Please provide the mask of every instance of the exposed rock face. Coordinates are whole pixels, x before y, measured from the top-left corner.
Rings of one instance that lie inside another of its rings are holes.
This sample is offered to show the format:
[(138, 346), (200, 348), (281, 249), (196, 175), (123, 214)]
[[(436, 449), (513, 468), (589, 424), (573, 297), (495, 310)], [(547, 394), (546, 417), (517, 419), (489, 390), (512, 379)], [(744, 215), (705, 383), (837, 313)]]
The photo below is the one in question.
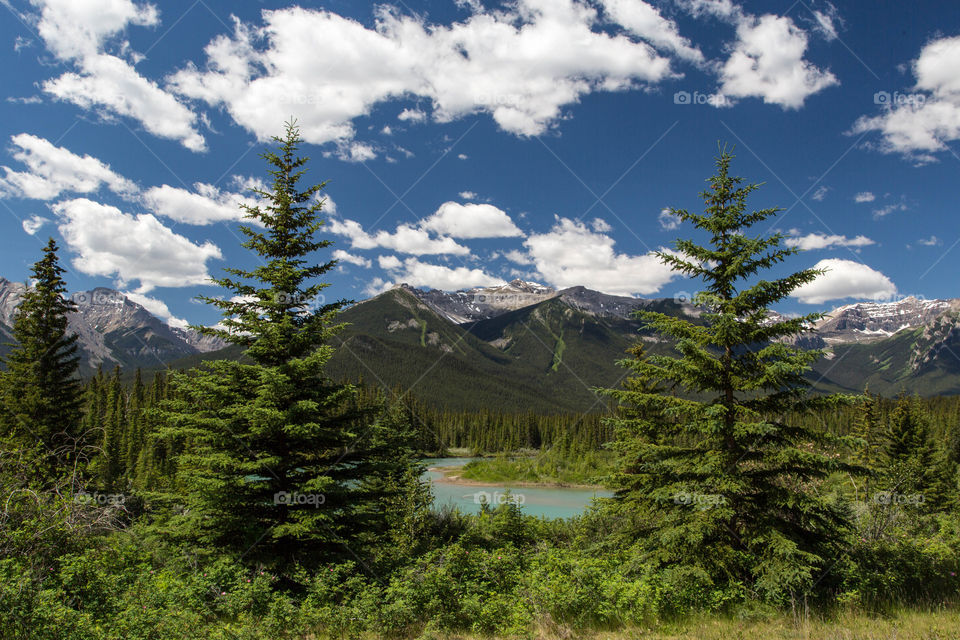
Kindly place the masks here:
[(556, 290), (536, 283), (526, 282), (518, 279), (504, 285), (492, 287), (480, 287), (464, 291), (448, 292), (433, 290), (426, 291), (403, 284), (399, 286), (410, 292), (440, 315), (455, 323), (460, 324), (491, 318), (506, 312), (535, 304), (558, 295)]
[(840, 307), (827, 314), (816, 326), (817, 334), (828, 344), (877, 341), (887, 338), (902, 330), (915, 328), (926, 325), (948, 311), (960, 309), (960, 300), (920, 300), (911, 296), (898, 301), (886, 303), (857, 303)]
[(12, 282), (0, 277), (0, 323), (8, 327), (12, 325), (13, 313), (19, 302), (25, 288), (25, 284)]
[[(91, 291), (76, 292), (69, 297), (77, 304), (77, 312), (69, 317), (69, 328), (78, 335), (81, 354), (81, 367), (86, 373), (100, 366), (111, 367), (116, 365), (154, 367), (184, 356), (213, 351), (227, 346), (222, 340), (200, 334), (192, 330), (171, 327), (151, 314), (146, 309), (115, 290), (97, 288)], [(12, 324), (14, 312), (25, 290), (25, 285), (0, 278), (0, 323), (6, 326), (5, 333)]]
[(954, 307), (925, 323), (922, 331), (914, 343), (910, 359), (910, 366), (914, 373), (944, 360), (949, 364), (950, 369), (960, 368), (960, 315)]
[(628, 319), (634, 311), (647, 305), (649, 301), (645, 299), (611, 295), (588, 289), (582, 286), (576, 286), (559, 291), (561, 299), (572, 307), (594, 316), (604, 316)]
[[(630, 318), (635, 310), (653, 304), (656, 300), (606, 294), (580, 286), (557, 290), (537, 283), (527, 282), (518, 279), (497, 287), (480, 287), (464, 291), (448, 292), (433, 290), (426, 291), (403, 284), (399, 286), (411, 293), (439, 314), (455, 323), (460, 324), (493, 318), (503, 313), (529, 306), (557, 297), (573, 308), (598, 317)], [(683, 304), (683, 310), (690, 315), (698, 315), (690, 304)]]
[[(539, 284), (515, 280), (505, 285), (473, 289), (457, 292), (425, 291), (404, 285), (399, 285), (442, 316), (456, 323), (460, 324), (493, 318), (503, 313), (535, 304), (556, 297), (571, 307), (593, 316), (629, 319), (636, 310), (670, 301), (610, 295), (580, 286), (572, 287), (558, 291)], [(812, 349), (828, 347), (835, 344), (875, 342), (892, 336), (900, 331), (929, 325), (949, 312), (960, 312), (960, 299), (944, 300), (921, 300), (914, 297), (909, 297), (889, 303), (865, 302), (847, 305), (836, 308), (815, 324), (815, 330), (790, 340), (799, 346)], [(699, 316), (699, 310), (688, 303), (681, 303), (679, 309), (690, 316)], [(787, 318), (776, 312), (770, 312), (768, 322), (777, 322)]]

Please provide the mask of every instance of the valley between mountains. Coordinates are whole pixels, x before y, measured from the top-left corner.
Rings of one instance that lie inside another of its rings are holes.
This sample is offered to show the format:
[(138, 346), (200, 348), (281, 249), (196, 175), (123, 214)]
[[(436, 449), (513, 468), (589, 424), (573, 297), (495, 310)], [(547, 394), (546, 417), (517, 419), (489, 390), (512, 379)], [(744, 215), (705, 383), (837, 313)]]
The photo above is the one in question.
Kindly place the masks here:
[[(329, 367), (331, 375), (400, 390), (438, 407), (454, 409), (498, 408), (503, 411), (563, 412), (600, 410), (602, 405), (592, 388), (614, 386), (625, 373), (616, 363), (639, 334), (649, 353), (669, 353), (672, 345), (642, 329), (632, 312), (642, 309), (695, 317), (699, 310), (687, 302), (670, 298), (644, 299), (609, 295), (581, 287), (557, 290), (538, 284), (515, 280), (504, 285), (456, 292), (428, 291), (402, 285), (348, 307), (339, 318), (349, 326), (337, 337), (340, 346)], [(960, 300), (921, 300), (910, 297), (891, 302), (860, 302), (832, 309), (802, 341), (805, 346), (825, 349), (825, 355), (809, 375), (817, 390), (861, 392), (867, 385), (872, 392), (891, 395), (904, 391), (925, 396), (960, 393)], [(205, 359), (241, 357), (237, 349), (187, 328), (171, 327), (116, 290), (102, 288), (72, 294), (80, 309), (71, 319), (70, 328), (80, 335), (83, 375), (91, 375), (98, 367), (151, 370), (185, 367)], [(13, 312), (24, 285), (0, 278), (0, 341), (9, 342)]]

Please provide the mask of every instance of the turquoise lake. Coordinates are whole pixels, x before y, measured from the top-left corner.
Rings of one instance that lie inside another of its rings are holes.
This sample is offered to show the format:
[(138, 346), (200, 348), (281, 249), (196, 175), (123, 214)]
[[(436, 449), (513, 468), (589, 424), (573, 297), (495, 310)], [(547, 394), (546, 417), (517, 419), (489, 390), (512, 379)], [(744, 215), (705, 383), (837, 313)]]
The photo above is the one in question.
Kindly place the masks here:
[[(520, 486), (501, 485), (489, 486), (471, 486), (448, 483), (436, 482), (444, 476), (441, 472), (427, 471), (423, 477), (430, 480), (434, 497), (434, 506), (438, 508), (449, 505), (458, 507), (461, 512), (479, 513), (483, 497), (493, 504), (510, 500), (516, 502), (527, 514), (539, 517), (554, 518), (569, 518), (582, 514), (595, 497), (608, 497), (612, 495), (609, 491), (597, 490), (555, 488), (535, 488)], [(463, 466), (476, 458), (436, 458), (424, 460), (428, 468)]]

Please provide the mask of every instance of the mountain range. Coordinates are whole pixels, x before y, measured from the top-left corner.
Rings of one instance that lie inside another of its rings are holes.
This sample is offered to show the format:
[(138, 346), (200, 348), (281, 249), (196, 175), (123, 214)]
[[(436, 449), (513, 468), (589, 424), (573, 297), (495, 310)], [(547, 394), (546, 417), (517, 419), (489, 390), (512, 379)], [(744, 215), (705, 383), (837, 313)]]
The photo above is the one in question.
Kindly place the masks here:
[[(535, 283), (516, 280), (504, 285), (455, 292), (427, 291), (402, 284), (344, 310), (339, 318), (349, 326), (336, 338), (339, 347), (328, 368), (332, 376), (388, 387), (444, 408), (547, 412), (586, 411), (602, 408), (602, 401), (592, 389), (616, 385), (625, 373), (616, 363), (639, 335), (649, 353), (671, 353), (671, 344), (645, 330), (631, 314), (640, 308), (696, 318), (700, 311), (688, 302), (669, 298), (645, 299), (610, 295), (578, 286), (559, 290)], [(909, 297), (891, 302), (864, 302), (833, 308), (802, 341), (803, 345), (827, 351), (809, 376), (818, 390), (860, 392), (868, 385), (871, 391), (891, 395), (902, 390), (927, 395), (960, 393), (960, 299), (926, 300)], [(83, 375), (88, 375), (99, 366), (152, 369), (188, 367), (206, 359), (241, 356), (238, 349), (189, 329), (170, 327), (124, 295), (111, 289), (100, 288), (71, 295), (79, 306), (69, 325), (80, 335)], [(25, 286), (0, 278), (0, 341), (9, 342), (13, 311)]]
[[(149, 369), (164, 368), (170, 362), (188, 356), (216, 351), (227, 345), (221, 340), (203, 335), (191, 329), (170, 326), (118, 291), (105, 288), (72, 293), (70, 297), (77, 305), (77, 312), (69, 315), (69, 329), (79, 336), (80, 371), (83, 376), (92, 375), (100, 365), (106, 370), (118, 366), (124, 369), (140, 368)], [(26, 288), (24, 284), (0, 278), (0, 344), (0, 357), (9, 350), (14, 312)]]

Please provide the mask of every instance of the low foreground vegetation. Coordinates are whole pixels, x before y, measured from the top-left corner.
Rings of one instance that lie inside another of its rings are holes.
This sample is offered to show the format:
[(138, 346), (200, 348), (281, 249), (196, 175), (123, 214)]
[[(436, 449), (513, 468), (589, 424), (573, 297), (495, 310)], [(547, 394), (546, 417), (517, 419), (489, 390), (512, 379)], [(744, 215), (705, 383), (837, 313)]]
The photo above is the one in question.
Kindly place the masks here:
[[(639, 627), (614, 631), (591, 631), (575, 634), (583, 640), (864, 640), (945, 640), (960, 636), (960, 614), (954, 611), (939, 610), (930, 612), (898, 611), (885, 616), (872, 616), (861, 613), (848, 613), (838, 614), (829, 619), (798, 619), (790, 617), (774, 617), (758, 620), (735, 620), (719, 617), (686, 620), (680, 623), (664, 624), (654, 628)], [(536, 630), (534, 636), (546, 640), (569, 638), (572, 634), (565, 628), (547, 627)], [(467, 640), (476, 637), (468, 635), (449, 635), (437, 637), (452, 640)]]

